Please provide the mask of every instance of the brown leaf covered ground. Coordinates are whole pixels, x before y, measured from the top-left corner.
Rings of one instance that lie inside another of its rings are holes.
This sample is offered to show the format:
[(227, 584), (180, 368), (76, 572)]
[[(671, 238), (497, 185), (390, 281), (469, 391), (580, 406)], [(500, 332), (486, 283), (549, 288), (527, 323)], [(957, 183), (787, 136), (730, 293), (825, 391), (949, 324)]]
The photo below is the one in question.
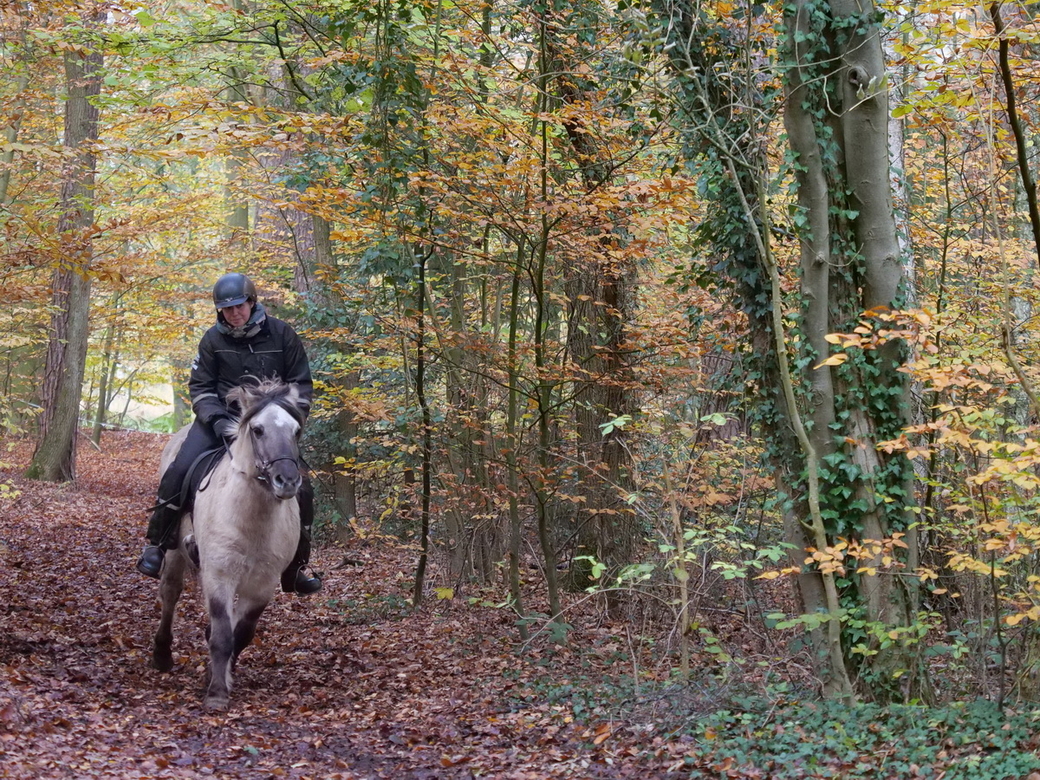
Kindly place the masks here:
[[(309, 599), (279, 595), (263, 618), (255, 644), (242, 653), (229, 713), (215, 716), (200, 707), (206, 659), (202, 612), (191, 585), (178, 611), (174, 672), (163, 675), (149, 667), (151, 637), (158, 619), (157, 583), (134, 572), (163, 438), (145, 433), (107, 433), (99, 453), (83, 442), (76, 486), (30, 482), (20, 478), (29, 454), (26, 442), (10, 442), (0, 453), (0, 480), (20, 492), (15, 498), (0, 497), (0, 774), (3, 778), (274, 777), (307, 778), (630, 778), (680, 776), (667, 771), (682, 764), (683, 744), (657, 737), (644, 725), (579, 716), (570, 703), (551, 703), (540, 680), (586, 679), (590, 671), (608, 678), (622, 662), (594, 653), (597, 627), (564, 648), (537, 642), (518, 656), (515, 629), (506, 610), (433, 599), (417, 613), (406, 608), (415, 554), (390, 546), (354, 541), (348, 549), (327, 545), (315, 552), (315, 567), (326, 571), (325, 590)], [(346, 557), (361, 564), (336, 568)]]

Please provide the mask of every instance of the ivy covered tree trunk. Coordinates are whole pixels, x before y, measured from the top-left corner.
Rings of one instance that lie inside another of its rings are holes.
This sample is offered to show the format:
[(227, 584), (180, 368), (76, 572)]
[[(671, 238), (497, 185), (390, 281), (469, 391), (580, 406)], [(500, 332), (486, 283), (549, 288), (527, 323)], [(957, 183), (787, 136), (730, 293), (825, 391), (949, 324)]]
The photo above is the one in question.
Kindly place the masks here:
[[(687, 150), (714, 201), (698, 233), (711, 248), (714, 269), (747, 316), (759, 394), (755, 412), (782, 500), (785, 535), (791, 544), (805, 623), (813, 637), (824, 694), (848, 699), (852, 678), (859, 682), (859, 693), (878, 700), (928, 696), (927, 680), (914, 657), (910, 594), (899, 578), (914, 575), (902, 567), (899, 535), (910, 526), (912, 496), (910, 463), (900, 454), (888, 458), (877, 443), (898, 437), (907, 419), (907, 384), (899, 370), (903, 347), (894, 341), (877, 350), (849, 352), (846, 362), (830, 361), (829, 333), (851, 333), (863, 319), (898, 307), (904, 279), (889, 178), (887, 88), (876, 11), (870, 2), (801, 0), (787, 4), (783, 21), (783, 114), (797, 185), (797, 207), (790, 225), (799, 242), (799, 284), (794, 298), (783, 294), (771, 248), (770, 179), (762, 140), (772, 129), (771, 113), (779, 104), (760, 92), (761, 78), (744, 64), (763, 60), (753, 49), (768, 46), (772, 20), (762, 17), (732, 25), (705, 15), (694, 2), (660, 2), (659, 13), (668, 23), (671, 59), (683, 108), (690, 119)], [(841, 540), (859, 548), (855, 557), (835, 553)], [(804, 565), (807, 551), (815, 551), (820, 567)]]
[(911, 520), (910, 464), (901, 453), (887, 458), (877, 446), (880, 441), (897, 438), (908, 421), (908, 385), (900, 369), (903, 347), (894, 341), (877, 350), (852, 352), (843, 365), (820, 365), (829, 354), (828, 333), (852, 333), (862, 318), (898, 307), (906, 270), (901, 257), (889, 177), (888, 91), (876, 10), (871, 3), (838, 0), (828, 3), (800, 0), (789, 5), (785, 24), (789, 50), (785, 120), (798, 178), (798, 202), (803, 219), (796, 220), (801, 248), (803, 332), (809, 351), (811, 437), (824, 467), (821, 473), (821, 499), (832, 543), (840, 538), (863, 544), (863, 557), (847, 560), (847, 653), (863, 659), (856, 670), (874, 697), (924, 696), (927, 678), (917, 674), (910, 646), (902, 642), (914, 611), (900, 577), (905, 576), (892, 543), (894, 533), (905, 534)]
[(754, 378), (751, 417), (765, 445), (765, 456), (777, 489), (786, 499), (778, 503), (785, 538), (790, 544), (789, 565), (799, 572), (792, 582), (803, 613), (816, 619), (806, 624), (815, 670), (825, 697), (846, 699), (852, 696), (852, 685), (841, 647), (838, 600), (833, 576), (802, 565), (813, 539), (805, 526), (811, 510), (807, 488), (802, 482), (806, 457), (796, 432), (800, 426), (800, 412), (790, 402), (794, 394), (786, 345), (782, 355), (776, 347), (785, 342), (774, 309), (780, 303), (772, 281), (777, 275), (770, 248), (764, 201), (768, 163), (762, 138), (770, 129), (769, 102), (759, 91), (757, 73), (743, 68), (757, 42), (734, 34), (732, 29), (703, 13), (701, 8), (689, 0), (664, 0), (655, 6), (660, 19), (667, 25), (668, 54), (675, 76), (676, 97), (689, 123), (684, 129), (685, 151), (711, 202), (697, 228), (695, 240), (713, 260), (704, 273), (715, 277), (719, 286), (730, 291), (734, 305), (746, 316), (748, 325), (745, 359)]

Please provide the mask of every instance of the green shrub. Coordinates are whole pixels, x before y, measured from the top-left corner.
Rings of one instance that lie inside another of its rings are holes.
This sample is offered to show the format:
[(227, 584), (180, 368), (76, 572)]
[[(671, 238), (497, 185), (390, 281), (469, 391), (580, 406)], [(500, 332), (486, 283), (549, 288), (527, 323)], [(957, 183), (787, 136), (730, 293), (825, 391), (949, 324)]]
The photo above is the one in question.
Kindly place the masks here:
[(1040, 757), (1036, 752), (1040, 739), (1040, 710), (1002, 711), (990, 702), (942, 707), (862, 704), (850, 707), (833, 702), (797, 703), (755, 711), (722, 710), (698, 721), (692, 736), (696, 739), (696, 748), (688, 754), (688, 763), (698, 767), (690, 777), (701, 777), (705, 767), (726, 771), (726, 776), (785, 778), (943, 778), (947, 780), (1019, 780), (1040, 769)]

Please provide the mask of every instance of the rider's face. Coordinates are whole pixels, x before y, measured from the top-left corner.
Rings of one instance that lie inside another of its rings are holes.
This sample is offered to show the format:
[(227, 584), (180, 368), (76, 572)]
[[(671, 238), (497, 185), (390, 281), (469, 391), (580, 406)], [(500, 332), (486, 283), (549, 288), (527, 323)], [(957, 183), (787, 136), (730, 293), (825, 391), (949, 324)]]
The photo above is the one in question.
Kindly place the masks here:
[(240, 327), (246, 324), (249, 319), (251, 312), (251, 305), (249, 301), (237, 305), (223, 308), (220, 310), (226, 322), (232, 327)]

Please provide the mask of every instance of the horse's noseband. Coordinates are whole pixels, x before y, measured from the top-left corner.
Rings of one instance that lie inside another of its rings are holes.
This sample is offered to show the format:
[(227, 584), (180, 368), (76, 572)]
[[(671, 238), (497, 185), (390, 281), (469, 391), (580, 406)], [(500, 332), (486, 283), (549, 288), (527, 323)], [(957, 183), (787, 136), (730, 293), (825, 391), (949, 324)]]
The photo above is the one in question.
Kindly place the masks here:
[(262, 461), (258, 460), (255, 462), (257, 473), (256, 479), (262, 482), (270, 482), (269, 472), (274, 463), (285, 460), (293, 461), (299, 471), (300, 467), (300, 462), (298, 457), (288, 456), (276, 458), (269, 461)]

